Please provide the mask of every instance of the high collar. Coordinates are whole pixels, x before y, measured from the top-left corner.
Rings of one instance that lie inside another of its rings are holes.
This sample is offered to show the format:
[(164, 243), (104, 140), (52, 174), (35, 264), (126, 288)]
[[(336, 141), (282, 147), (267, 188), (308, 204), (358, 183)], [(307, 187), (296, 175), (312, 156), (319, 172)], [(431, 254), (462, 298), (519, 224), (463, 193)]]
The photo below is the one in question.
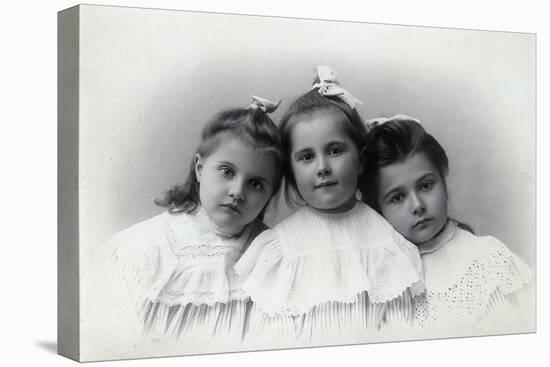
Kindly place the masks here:
[(235, 228), (230, 228), (222, 227), (216, 224), (208, 215), (201, 205), (197, 210), (195, 216), (196, 222), (204, 228), (220, 237), (227, 238), (239, 237), (243, 232), (246, 226)]
[(456, 222), (452, 220), (448, 220), (445, 226), (440, 233), (439, 232), (436, 236), (429, 240), (417, 245), (420, 255), (425, 255), (436, 251), (443, 246), (452, 239), (456, 231), (457, 226)]
[(355, 201), (354, 205), (349, 209), (345, 211), (339, 212), (326, 212), (320, 211), (308, 205), (304, 206), (303, 208), (317, 216), (329, 218), (337, 218), (344, 217), (352, 215), (354, 215), (355, 212), (359, 211), (364, 204), (363, 203), (359, 201)]

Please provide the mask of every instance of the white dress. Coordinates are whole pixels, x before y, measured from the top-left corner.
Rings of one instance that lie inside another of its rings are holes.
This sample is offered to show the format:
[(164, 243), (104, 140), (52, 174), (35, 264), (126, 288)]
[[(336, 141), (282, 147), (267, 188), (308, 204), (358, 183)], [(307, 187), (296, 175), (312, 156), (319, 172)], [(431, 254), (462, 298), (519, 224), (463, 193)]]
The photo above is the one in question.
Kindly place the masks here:
[[(435, 238), (419, 246), (424, 268), (426, 292), (423, 296), (416, 298), (414, 303), (415, 311), (412, 329), (403, 328), (399, 331), (403, 338), (416, 337), (422, 338), (494, 334), (529, 331), (529, 316), (522, 313), (523, 309), (518, 302), (517, 294), (531, 279), (532, 273), (528, 266), (507, 248), (502, 242), (491, 236), (476, 236), (469, 232), (458, 227), (456, 222), (450, 220), (445, 229)], [(399, 312), (390, 312), (393, 316)]]
[(199, 209), (195, 214), (174, 214), (164, 213), (139, 223), (117, 234), (108, 244), (113, 247), (113, 257), (123, 279), (136, 303), (136, 309), (143, 333), (152, 339), (175, 340), (182, 345), (186, 343), (200, 347), (207, 343), (228, 340), (241, 340), (246, 316), (251, 304), (241, 287), (238, 277), (233, 270), (233, 265), (252, 240), (265, 226), (256, 222), (248, 226), (240, 233), (223, 233), (219, 231), (203, 210)]
[(329, 343), (361, 342), (375, 340), (380, 324), (383, 305), (409, 294), (415, 296), (423, 292), (421, 260), (417, 248), (395, 231), (385, 219), (364, 203), (358, 202), (352, 209), (344, 213), (324, 214), (307, 207), (302, 208), (256, 238), (235, 266), (235, 270), (243, 278), (242, 287), (254, 302), (248, 319), (246, 333), (248, 342), (256, 341), (258, 346), (271, 345), (276, 347), (300, 345), (319, 345)]

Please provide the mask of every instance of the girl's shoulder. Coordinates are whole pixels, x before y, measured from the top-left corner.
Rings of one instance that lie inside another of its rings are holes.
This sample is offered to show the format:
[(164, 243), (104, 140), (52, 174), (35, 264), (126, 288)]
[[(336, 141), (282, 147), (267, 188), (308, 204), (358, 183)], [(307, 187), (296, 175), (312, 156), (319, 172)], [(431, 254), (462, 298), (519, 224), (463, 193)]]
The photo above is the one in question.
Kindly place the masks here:
[(179, 228), (178, 232), (189, 233), (199, 232), (192, 214), (180, 213), (169, 213), (167, 211), (136, 223), (117, 233), (112, 237), (109, 243), (118, 243), (122, 241), (132, 240), (152, 242), (163, 241), (167, 239), (167, 233), (172, 231), (175, 228)]
[(486, 261), (496, 256), (513, 257), (517, 256), (500, 240), (493, 236), (487, 235), (476, 235), (469, 231), (456, 226), (452, 237), (446, 246), (448, 250), (456, 252), (455, 256), (465, 256), (472, 259), (478, 259), (481, 261)]
[(479, 236), (458, 227), (451, 220), (439, 239), (439, 245), (431, 248), (422, 255), (425, 272), (426, 298), (417, 299), (415, 319), (416, 324), (423, 327), (432, 326), (442, 330), (449, 326), (464, 328), (474, 325), (479, 328), (480, 322), (490, 308), (493, 312), (499, 305), (506, 306), (508, 301), (504, 296), (514, 294), (530, 282), (532, 276), (530, 268), (503, 243), (493, 236)]
[(108, 245), (112, 246), (119, 245), (124, 242), (133, 241), (142, 242), (151, 243), (149, 242), (163, 239), (163, 232), (168, 216), (167, 212), (162, 213), (136, 223), (118, 232), (108, 241)]
[(441, 270), (437, 276), (440, 280), (447, 278), (483, 279), (484, 287), (489, 288), (493, 291), (498, 288), (505, 294), (514, 292), (530, 281), (532, 274), (530, 267), (507, 247), (503, 242), (492, 236), (480, 236), (463, 229), (456, 227), (453, 235), (447, 243), (431, 257), (432, 262), (438, 261), (439, 265), (435, 268)]
[[(130, 268), (137, 272), (143, 272), (143, 269), (153, 272), (159, 265), (162, 258), (167, 259), (172, 256), (163, 256), (172, 253), (168, 232), (169, 224), (173, 219), (169, 213), (164, 212), (155, 216), (136, 223), (114, 235), (106, 244), (105, 250), (111, 253), (111, 258), (117, 266), (127, 272)], [(125, 277), (131, 278), (127, 273)]]
[(126, 283), (128, 289), (139, 298), (166, 305), (205, 304), (212, 305), (217, 302), (226, 303), (232, 300), (242, 300), (244, 296), (240, 290), (238, 280), (231, 268), (240, 254), (248, 236), (263, 229), (261, 223), (255, 223), (253, 227), (248, 227), (240, 236), (226, 237), (213, 231), (209, 224), (196, 217), (197, 213), (180, 213), (174, 214), (167, 212), (136, 224), (118, 234), (111, 242), (112, 248), (112, 260), (121, 277)]

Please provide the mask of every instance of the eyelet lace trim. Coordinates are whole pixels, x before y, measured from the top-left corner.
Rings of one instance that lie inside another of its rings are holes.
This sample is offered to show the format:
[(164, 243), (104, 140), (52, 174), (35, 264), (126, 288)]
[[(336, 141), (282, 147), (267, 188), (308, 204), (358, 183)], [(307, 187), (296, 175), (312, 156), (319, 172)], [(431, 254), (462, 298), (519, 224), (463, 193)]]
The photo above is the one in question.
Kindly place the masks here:
[(512, 293), (528, 283), (531, 276), (531, 270), (511, 253), (499, 248), (486, 259), (474, 259), (461, 278), (451, 284), (444, 290), (435, 292), (428, 289), (425, 296), (417, 299), (415, 310), (415, 324), (422, 328), (434, 325), (441, 326), (458, 323), (462, 325), (470, 325), (478, 320), (486, 311), (491, 295), (498, 290), (505, 294)]

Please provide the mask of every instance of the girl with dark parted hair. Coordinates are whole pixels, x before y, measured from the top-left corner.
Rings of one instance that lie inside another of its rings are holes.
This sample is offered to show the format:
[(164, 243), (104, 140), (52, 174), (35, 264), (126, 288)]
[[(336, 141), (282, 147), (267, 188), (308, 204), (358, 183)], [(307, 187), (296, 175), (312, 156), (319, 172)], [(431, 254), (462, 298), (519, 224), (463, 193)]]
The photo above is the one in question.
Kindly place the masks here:
[(447, 211), (448, 191), (446, 181), (449, 165), (447, 154), (439, 142), (422, 127), (418, 121), (408, 116), (399, 115), (392, 118), (375, 121), (369, 132), (364, 153), (363, 168), (368, 174), (363, 186), (366, 202), (386, 218), (396, 230), (419, 248), (425, 272), (426, 294), (415, 299), (414, 331), (425, 337), (466, 335), (521, 331), (527, 327), (518, 304), (517, 293), (530, 281), (531, 272), (527, 265), (508, 249), (502, 242), (491, 236), (475, 236), (470, 227), (450, 218)]

